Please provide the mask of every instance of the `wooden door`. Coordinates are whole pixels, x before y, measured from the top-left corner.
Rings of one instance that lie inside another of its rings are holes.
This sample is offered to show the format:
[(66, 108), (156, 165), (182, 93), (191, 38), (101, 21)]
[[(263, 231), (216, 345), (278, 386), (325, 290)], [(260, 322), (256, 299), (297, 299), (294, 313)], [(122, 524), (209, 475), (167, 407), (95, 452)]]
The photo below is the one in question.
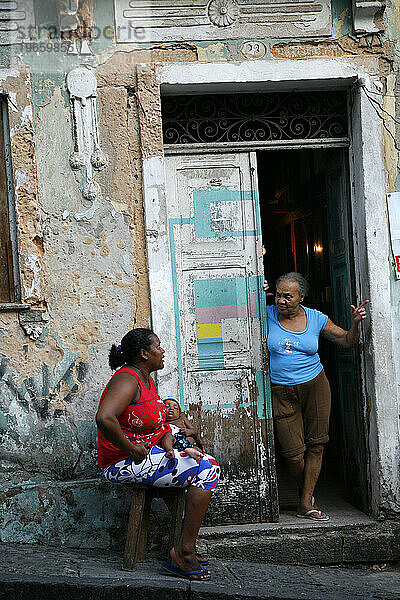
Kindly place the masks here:
[[(201, 429), (207, 450), (220, 461), (223, 476), (209, 511), (208, 524), (241, 523), (274, 520), (278, 519), (278, 509), (273, 447), (272, 408), (265, 368), (266, 329), (265, 300), (262, 288), (263, 279), (261, 235), (257, 188), (255, 154), (170, 156), (166, 158), (167, 196), (167, 214), (174, 298), (175, 330), (169, 333), (176, 336), (178, 383), (180, 402), (193, 417), (197, 426)], [(170, 394), (170, 377), (163, 380), (162, 371), (159, 378), (160, 394)], [(162, 310), (161, 301), (156, 307), (152, 298), (153, 309)]]
[[(344, 328), (349, 329), (351, 324), (350, 304), (357, 303), (354, 281), (354, 267), (348, 174), (346, 156), (343, 151), (331, 164), (327, 174), (327, 198), (329, 249), (329, 255), (332, 285), (333, 321)], [(336, 362), (338, 389), (332, 391), (338, 395), (342, 436), (341, 442), (344, 480), (348, 498), (356, 506), (367, 513), (368, 509), (368, 497), (366, 451), (364, 424), (360, 379), (359, 348), (349, 349), (336, 346)]]

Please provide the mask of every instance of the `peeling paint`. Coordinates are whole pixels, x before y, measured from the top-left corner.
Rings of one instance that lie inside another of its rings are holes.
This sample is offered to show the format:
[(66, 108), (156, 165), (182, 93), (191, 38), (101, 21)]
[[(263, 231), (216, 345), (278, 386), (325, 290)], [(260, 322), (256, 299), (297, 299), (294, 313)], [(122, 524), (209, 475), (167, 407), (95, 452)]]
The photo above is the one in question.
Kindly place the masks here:
[(25, 263), (22, 268), (25, 275), (24, 282), (24, 297), (28, 300), (32, 298), (40, 298), (41, 294), (41, 263), (38, 257), (34, 255), (30, 254), (25, 257)]
[(294, 42), (278, 43), (272, 46), (271, 50), (272, 56), (276, 58), (297, 59), (313, 57), (341, 57), (348, 56), (369, 55), (374, 56), (384, 54), (384, 49), (379, 38), (374, 39), (374, 45), (362, 44), (362, 40), (356, 40), (348, 35), (331, 40), (302, 42)]
[(346, 7), (340, 14), (337, 23), (334, 36), (335, 38), (340, 36), (342, 28), (343, 28), (346, 22), (346, 21), (350, 15), (351, 14), (350, 7)]
[(229, 50), (226, 43), (218, 42), (213, 44), (209, 44), (203, 47), (199, 45), (197, 47), (197, 53), (199, 62), (226, 61), (230, 59), (230, 55)]
[(74, 215), (75, 220), (78, 221), (87, 220), (91, 220), (93, 217), (96, 211), (100, 208), (100, 204), (98, 200), (94, 200), (91, 205), (88, 209), (82, 212), (76, 213)]

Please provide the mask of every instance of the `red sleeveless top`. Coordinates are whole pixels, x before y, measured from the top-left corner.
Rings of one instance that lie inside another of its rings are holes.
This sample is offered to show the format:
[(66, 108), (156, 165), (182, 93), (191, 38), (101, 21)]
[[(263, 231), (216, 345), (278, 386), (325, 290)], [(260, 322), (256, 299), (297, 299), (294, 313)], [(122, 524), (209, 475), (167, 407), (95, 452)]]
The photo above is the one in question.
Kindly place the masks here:
[[(165, 406), (156, 391), (153, 381), (149, 377), (150, 389), (147, 389), (139, 377), (132, 369), (126, 367), (120, 369), (115, 372), (107, 384), (101, 396), (99, 406), (100, 406), (107, 392), (108, 386), (112, 378), (119, 373), (129, 373), (137, 379), (140, 389), (140, 397), (137, 402), (129, 404), (124, 411), (118, 418), (119, 423), (124, 434), (133, 443), (149, 442), (154, 445), (161, 440), (165, 433), (171, 432), (170, 426), (165, 422), (166, 416)], [(99, 467), (103, 468), (129, 457), (126, 453), (116, 447), (104, 437), (98, 428), (98, 459)]]

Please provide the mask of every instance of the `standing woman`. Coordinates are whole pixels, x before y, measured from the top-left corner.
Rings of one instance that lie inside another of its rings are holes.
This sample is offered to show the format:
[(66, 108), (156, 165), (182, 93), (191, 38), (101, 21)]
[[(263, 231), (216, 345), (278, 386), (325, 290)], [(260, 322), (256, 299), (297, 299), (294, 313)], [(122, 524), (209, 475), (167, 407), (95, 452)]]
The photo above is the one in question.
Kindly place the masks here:
[[(329, 340), (347, 348), (355, 346), (359, 339), (361, 321), (366, 318), (365, 306), (369, 300), (364, 301), (357, 307), (351, 305), (352, 324), (349, 332), (337, 326), (324, 314), (301, 304), (309, 291), (309, 284), (300, 273), (290, 272), (279, 277), (276, 282), (275, 305), (267, 307), (268, 336), (267, 340), (270, 357), (270, 371), (273, 411), (277, 435), (290, 473), (296, 480), (300, 496), (300, 500), (297, 510), (298, 517), (321, 521), (329, 521), (329, 516), (318, 509), (313, 494), (320, 473), (324, 446), (329, 440), (328, 434), (331, 399), (329, 383), (325, 375), (318, 353), (318, 343), (320, 333)], [(263, 289), (268, 292), (269, 286), (266, 280)]]
[(138, 483), (160, 487), (188, 487), (185, 515), (180, 539), (176, 547), (171, 549), (169, 560), (162, 564), (170, 573), (193, 580), (210, 579), (210, 573), (204, 569), (195, 552), (195, 545), (198, 532), (219, 478), (219, 467), (213, 457), (205, 455), (199, 462), (172, 447), (174, 441), (170, 427), (166, 422), (165, 406), (156, 391), (150, 373), (163, 368), (164, 351), (157, 336), (149, 329), (138, 328), (130, 331), (122, 338), (120, 347), (112, 346), (109, 356), (109, 364), (113, 370), (118, 368), (104, 389), (96, 416), (98, 431), (98, 461), (104, 475), (109, 481), (119, 483)]

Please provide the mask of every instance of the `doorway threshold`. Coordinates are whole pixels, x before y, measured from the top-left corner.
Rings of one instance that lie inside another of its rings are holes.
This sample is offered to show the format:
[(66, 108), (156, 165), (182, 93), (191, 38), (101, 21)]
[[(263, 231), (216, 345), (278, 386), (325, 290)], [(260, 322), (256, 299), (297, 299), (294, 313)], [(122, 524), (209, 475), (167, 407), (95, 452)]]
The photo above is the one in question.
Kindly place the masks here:
[(258, 523), (227, 525), (201, 528), (199, 538), (199, 548), (211, 558), (243, 560), (247, 562), (326, 565), (393, 562), (400, 560), (400, 521), (378, 521), (358, 510), (339, 497), (326, 498), (321, 489), (317, 497), (320, 505), (330, 516), (330, 521), (320, 522), (297, 518), (295, 510), (281, 510), (279, 523)]

